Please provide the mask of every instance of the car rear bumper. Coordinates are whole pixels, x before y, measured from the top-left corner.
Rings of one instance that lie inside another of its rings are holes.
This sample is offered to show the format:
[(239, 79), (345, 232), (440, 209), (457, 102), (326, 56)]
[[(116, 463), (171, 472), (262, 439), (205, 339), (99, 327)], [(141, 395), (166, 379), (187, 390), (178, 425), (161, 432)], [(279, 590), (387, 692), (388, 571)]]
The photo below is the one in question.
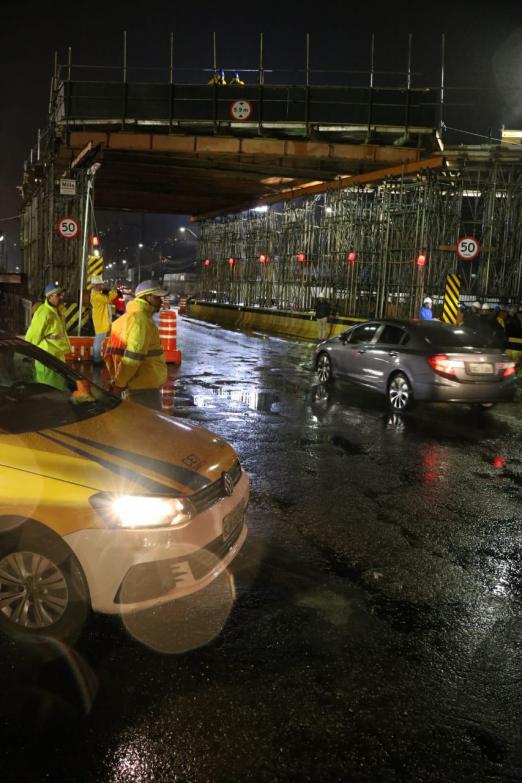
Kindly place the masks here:
[[(89, 587), (92, 608), (96, 611), (113, 614), (121, 614), (154, 607), (173, 599), (183, 597), (202, 589), (216, 578), (236, 556), (244, 542), (247, 534), (245, 514), (249, 496), (249, 480), (243, 471), (232, 496), (223, 498), (208, 509), (199, 514), (186, 526), (180, 529), (164, 528), (155, 530), (85, 529), (63, 537), (81, 563)], [(224, 521), (226, 517), (231, 524), (224, 539)]]
[(442, 379), (425, 384), (419, 383), (415, 385), (414, 395), (417, 400), (439, 402), (450, 402), (474, 404), (479, 403), (508, 402), (513, 400), (517, 389), (516, 380), (510, 378), (503, 381), (482, 383), (460, 383)]

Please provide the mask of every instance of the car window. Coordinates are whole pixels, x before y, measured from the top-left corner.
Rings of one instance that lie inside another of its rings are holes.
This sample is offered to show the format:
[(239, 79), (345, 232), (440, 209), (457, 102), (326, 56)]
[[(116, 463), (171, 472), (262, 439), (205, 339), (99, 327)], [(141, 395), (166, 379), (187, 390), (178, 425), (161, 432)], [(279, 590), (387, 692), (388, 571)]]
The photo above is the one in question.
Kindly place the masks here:
[(116, 406), (119, 401), (85, 378), (48, 354), (31, 346), (12, 341), (0, 344), (0, 433), (16, 434), (68, 424), (100, 414)]
[(462, 348), (466, 347), (479, 348), (485, 348), (489, 345), (487, 339), (471, 330), (462, 326), (452, 326), (441, 323), (427, 323), (417, 328), (424, 341), (431, 346), (451, 348)]
[(380, 325), (375, 323), (370, 323), (368, 324), (364, 324), (353, 329), (350, 334), (347, 342), (351, 344), (371, 341)]
[(409, 336), (405, 329), (399, 326), (388, 324), (386, 324), (383, 329), (377, 341), (377, 344), (398, 345), (403, 345), (407, 343), (409, 339)]

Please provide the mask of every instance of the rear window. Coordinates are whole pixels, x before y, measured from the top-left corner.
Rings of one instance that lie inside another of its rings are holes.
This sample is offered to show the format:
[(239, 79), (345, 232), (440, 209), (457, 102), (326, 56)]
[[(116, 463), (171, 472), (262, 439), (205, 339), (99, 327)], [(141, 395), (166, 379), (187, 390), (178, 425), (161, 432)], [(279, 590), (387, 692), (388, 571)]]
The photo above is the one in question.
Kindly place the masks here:
[(487, 348), (489, 343), (481, 336), (470, 330), (461, 326), (452, 326), (439, 323), (424, 323), (418, 326), (418, 334), (431, 346), (458, 348), (470, 347), (473, 348)]

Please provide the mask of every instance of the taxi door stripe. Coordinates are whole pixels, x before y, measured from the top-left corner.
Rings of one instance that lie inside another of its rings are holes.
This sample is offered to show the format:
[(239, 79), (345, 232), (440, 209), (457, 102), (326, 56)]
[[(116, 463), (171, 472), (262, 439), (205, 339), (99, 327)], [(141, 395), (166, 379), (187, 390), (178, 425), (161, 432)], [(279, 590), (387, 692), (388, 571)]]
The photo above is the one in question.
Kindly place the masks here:
[(61, 436), (65, 436), (80, 443), (141, 466), (196, 491), (209, 485), (212, 481), (193, 470), (161, 460), (118, 448), (107, 444), (101, 443), (76, 435), (64, 432), (58, 429), (52, 429), (51, 431)]
[(132, 481), (145, 487), (149, 492), (153, 492), (159, 494), (179, 495), (181, 494), (167, 485), (153, 480), (131, 470), (117, 465), (67, 443), (42, 432), (38, 432), (40, 436), (86, 459), (96, 463), (113, 473), (132, 480)]

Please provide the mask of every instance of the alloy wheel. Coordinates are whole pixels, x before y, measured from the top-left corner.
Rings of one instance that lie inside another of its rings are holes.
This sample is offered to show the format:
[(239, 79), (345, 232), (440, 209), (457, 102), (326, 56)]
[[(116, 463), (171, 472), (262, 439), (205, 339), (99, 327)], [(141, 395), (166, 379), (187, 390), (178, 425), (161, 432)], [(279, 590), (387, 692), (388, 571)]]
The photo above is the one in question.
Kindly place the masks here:
[(332, 373), (331, 362), (327, 354), (322, 353), (319, 357), (317, 363), (317, 372), (320, 383), (325, 383), (331, 379)]
[(390, 405), (394, 410), (401, 411), (406, 410), (410, 403), (411, 397), (410, 385), (404, 375), (396, 375), (390, 383), (388, 391), (388, 397)]
[(7, 619), (14, 624), (27, 629), (40, 629), (48, 627), (59, 621), (66, 611), (69, 599), (69, 593), (65, 576), (57, 565), (43, 555), (27, 551), (17, 551), (9, 554), (0, 561), (0, 612)]

